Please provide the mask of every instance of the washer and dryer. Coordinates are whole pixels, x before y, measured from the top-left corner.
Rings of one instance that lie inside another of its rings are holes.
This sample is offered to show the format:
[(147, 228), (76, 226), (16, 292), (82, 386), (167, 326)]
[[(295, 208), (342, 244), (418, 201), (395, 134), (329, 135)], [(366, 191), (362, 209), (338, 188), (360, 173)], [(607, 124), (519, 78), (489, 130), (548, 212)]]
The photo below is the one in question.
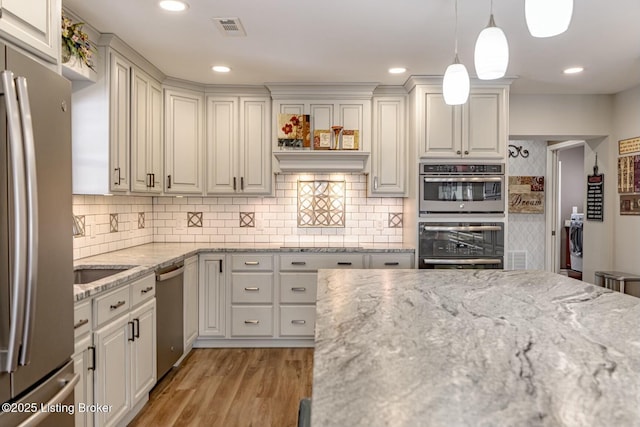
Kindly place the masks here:
[(583, 229), (584, 213), (572, 213), (570, 219), (569, 237), (570, 255), (570, 264), (572, 270), (582, 272), (583, 270), (583, 261), (582, 257), (583, 251)]

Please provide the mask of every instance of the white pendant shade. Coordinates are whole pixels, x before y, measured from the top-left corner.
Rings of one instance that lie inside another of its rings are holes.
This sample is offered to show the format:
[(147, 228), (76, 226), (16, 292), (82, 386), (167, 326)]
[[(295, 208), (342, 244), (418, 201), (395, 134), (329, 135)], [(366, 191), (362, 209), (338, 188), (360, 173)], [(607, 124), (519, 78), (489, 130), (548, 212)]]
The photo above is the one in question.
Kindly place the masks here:
[(528, 28), (532, 36), (541, 38), (554, 36), (565, 32), (568, 28), (571, 20), (573, 9), (573, 0), (525, 0), (525, 15)]
[(470, 79), (466, 67), (458, 61), (457, 55), (453, 63), (447, 67), (443, 80), (443, 94), (446, 105), (460, 105), (466, 103), (469, 95), (470, 87)]
[(500, 28), (496, 27), (492, 14), (488, 26), (480, 33), (476, 42), (474, 56), (476, 73), (479, 79), (484, 80), (491, 80), (504, 77), (508, 66), (509, 56), (509, 49), (507, 40), (505, 34)]

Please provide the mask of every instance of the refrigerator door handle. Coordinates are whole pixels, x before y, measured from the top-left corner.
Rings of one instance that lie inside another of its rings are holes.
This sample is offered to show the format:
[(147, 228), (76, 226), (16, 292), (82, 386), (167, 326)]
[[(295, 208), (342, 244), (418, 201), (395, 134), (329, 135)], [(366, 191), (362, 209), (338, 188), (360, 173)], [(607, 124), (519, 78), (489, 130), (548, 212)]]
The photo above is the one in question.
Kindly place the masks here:
[(1, 371), (12, 372), (17, 369), (19, 352), (23, 331), (25, 295), (27, 268), (27, 226), (26, 177), (22, 136), (20, 126), (20, 116), (14, 80), (12, 71), (5, 70), (0, 73), (0, 78), (4, 92), (5, 103), (7, 112), (7, 130), (13, 181), (12, 185), (13, 201), (13, 242), (12, 246), (13, 254), (13, 276), (11, 280), (10, 322), (7, 349), (1, 353), (2, 359)]
[(47, 402), (40, 405), (40, 409), (27, 419), (18, 425), (18, 427), (34, 427), (41, 423), (47, 416), (51, 415), (50, 411), (43, 411), (43, 409), (56, 407), (56, 405), (61, 404), (73, 391), (80, 378), (80, 373), (76, 373), (69, 379), (61, 379), (60, 382), (63, 386), (58, 393)]
[(27, 270), (25, 302), (25, 314), (22, 341), (22, 349), (19, 361), (19, 365), (26, 365), (30, 362), (36, 309), (38, 261), (38, 194), (36, 170), (36, 163), (35, 142), (32, 123), (32, 118), (28, 92), (27, 81), (25, 77), (16, 77), (16, 81), (19, 109), (21, 118), (26, 170), (27, 220)]

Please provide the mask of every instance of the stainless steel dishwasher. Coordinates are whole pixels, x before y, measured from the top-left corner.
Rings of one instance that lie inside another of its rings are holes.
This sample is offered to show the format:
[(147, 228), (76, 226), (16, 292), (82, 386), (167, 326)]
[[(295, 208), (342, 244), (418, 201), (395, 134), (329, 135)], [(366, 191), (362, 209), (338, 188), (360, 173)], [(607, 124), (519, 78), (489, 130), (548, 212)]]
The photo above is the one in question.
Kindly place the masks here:
[(157, 356), (157, 379), (160, 380), (182, 356), (183, 352), (183, 279), (184, 266), (183, 261), (169, 266), (156, 270), (156, 302)]

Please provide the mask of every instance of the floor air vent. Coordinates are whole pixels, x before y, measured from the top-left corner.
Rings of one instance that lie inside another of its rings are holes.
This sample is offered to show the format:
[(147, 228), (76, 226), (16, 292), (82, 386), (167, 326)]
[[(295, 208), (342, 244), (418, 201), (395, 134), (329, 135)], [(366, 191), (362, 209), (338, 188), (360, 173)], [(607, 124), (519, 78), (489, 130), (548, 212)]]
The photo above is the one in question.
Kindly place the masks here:
[(242, 37), (246, 36), (246, 32), (241, 23), (239, 18), (235, 17), (229, 18), (213, 18), (214, 21), (217, 27), (223, 35), (227, 36), (236, 37)]
[(506, 258), (506, 270), (523, 270), (527, 269), (527, 251), (508, 251)]

